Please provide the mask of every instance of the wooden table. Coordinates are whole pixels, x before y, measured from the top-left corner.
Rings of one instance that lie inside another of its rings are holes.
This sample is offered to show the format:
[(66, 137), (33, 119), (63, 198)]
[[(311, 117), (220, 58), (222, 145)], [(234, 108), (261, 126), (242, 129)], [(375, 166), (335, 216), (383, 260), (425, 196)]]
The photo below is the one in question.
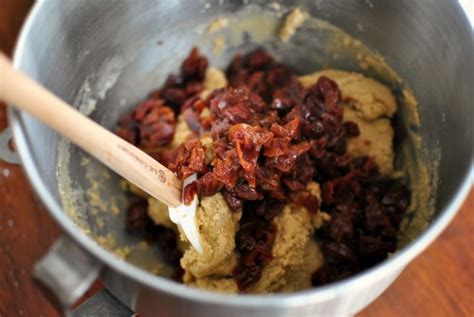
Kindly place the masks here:
[[(474, 189), (470, 194), (456, 218), (438, 240), (411, 264), (388, 290), (371, 305), (359, 314), (360, 317), (391, 316), (474, 316), (474, 236), (471, 232), (474, 228)], [(31, 278), (32, 265), (48, 248), (59, 235), (60, 231), (30, 187), (20, 166), (0, 162), (0, 317), (13, 316), (58, 316), (58, 313)], [(0, 49), (10, 54), (22, 22), (32, 2), (31, 0), (0, 0)], [(4, 106), (0, 104), (0, 132), (7, 124)]]

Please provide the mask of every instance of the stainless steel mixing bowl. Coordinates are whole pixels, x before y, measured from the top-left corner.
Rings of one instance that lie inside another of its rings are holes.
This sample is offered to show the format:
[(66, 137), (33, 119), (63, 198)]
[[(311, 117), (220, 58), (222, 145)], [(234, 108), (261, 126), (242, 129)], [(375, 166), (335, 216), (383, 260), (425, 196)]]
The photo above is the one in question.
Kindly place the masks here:
[[(103, 266), (108, 289), (131, 308), (145, 316), (337, 316), (354, 314), (370, 303), (387, 288), (412, 259), (425, 249), (440, 233), (454, 216), (471, 186), (473, 149), (473, 53), (471, 28), (456, 0), (448, 1), (321, 0), (317, 1), (285, 1), (281, 8), (300, 6), (316, 17), (329, 21), (382, 54), (386, 60), (410, 85), (419, 101), (422, 124), (419, 132), (424, 141), (421, 155), (430, 160), (439, 159), (439, 167), (428, 166), (437, 176), (436, 216), (428, 228), (414, 241), (383, 263), (354, 277), (326, 286), (296, 293), (261, 296), (217, 294), (190, 288), (152, 274), (117, 258), (80, 230), (63, 208), (57, 178), (59, 136), (26, 114), (9, 109), (10, 121), (21, 158), (31, 182), (51, 214), (64, 230), (66, 238), (56, 245), (37, 268), (36, 273), (55, 291), (64, 305), (69, 305), (86, 289)], [(111, 129), (120, 113), (129, 109), (161, 82), (166, 74), (174, 71), (193, 45), (198, 42), (206, 55), (212, 55), (212, 43), (201, 33), (211, 21), (223, 15), (245, 19), (249, 14), (246, 10), (254, 5), (267, 13), (247, 23), (254, 28), (242, 36), (229, 34), (231, 40), (222, 54), (211, 59), (215, 66), (224, 66), (235, 52), (248, 50), (260, 44), (301, 72), (308, 72), (322, 66), (324, 60), (339, 67), (358, 70), (358, 64), (350, 60), (331, 60), (316, 31), (304, 26), (287, 46), (264, 34), (267, 27), (274, 27), (277, 5), (259, 1), (68, 1), (37, 1), (23, 29), (14, 55), (14, 64), (67, 101), (87, 109), (84, 97), (96, 107), (91, 117)], [(72, 150), (69, 168), (74, 181), (80, 186), (84, 181), (77, 148)], [(85, 205), (77, 210), (85, 223), (90, 225), (94, 217)], [(120, 223), (111, 219), (107, 229), (121, 231)], [(103, 87), (93, 94), (85, 84)]]

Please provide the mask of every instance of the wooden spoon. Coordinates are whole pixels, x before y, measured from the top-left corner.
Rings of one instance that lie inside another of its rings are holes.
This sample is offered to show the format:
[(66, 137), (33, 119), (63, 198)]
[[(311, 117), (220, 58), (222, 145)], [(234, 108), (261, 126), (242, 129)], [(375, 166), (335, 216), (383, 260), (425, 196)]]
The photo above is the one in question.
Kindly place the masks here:
[(199, 235), (195, 221), (195, 211), (197, 204), (197, 199), (189, 206), (182, 205), (182, 194), (183, 182), (178, 179), (175, 174), (144, 152), (114, 134), (79, 112), (23, 73), (14, 69), (6, 56), (0, 52), (0, 98), (15, 107), (32, 115), (93, 156), (120, 175), (166, 205), (170, 207), (170, 218), (176, 223), (180, 225), (192, 245), (200, 252), (202, 251), (199, 239)]

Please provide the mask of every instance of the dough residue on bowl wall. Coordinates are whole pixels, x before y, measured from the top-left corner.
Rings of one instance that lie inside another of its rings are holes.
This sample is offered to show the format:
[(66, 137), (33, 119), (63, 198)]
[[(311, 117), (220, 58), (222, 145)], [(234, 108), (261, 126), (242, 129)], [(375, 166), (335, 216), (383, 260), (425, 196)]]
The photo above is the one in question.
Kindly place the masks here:
[(296, 8), (290, 11), (284, 20), (282, 25), (278, 33), (279, 38), (284, 42), (288, 42), (289, 40), (294, 34), (297, 30), (304, 22), (308, 18), (308, 14), (299, 8)]
[(227, 19), (225, 18), (218, 18), (216, 19), (210, 23), (207, 29), (207, 33), (210, 34), (211, 34), (220, 30), (223, 28), (227, 27), (229, 23)]
[[(104, 209), (106, 204), (99, 200), (100, 194), (95, 194), (94, 188), (101, 188), (98, 182), (91, 183), (91, 186), (85, 190), (77, 182), (72, 180), (69, 172), (72, 148), (68, 140), (61, 138), (58, 145), (58, 163), (56, 172), (59, 194), (65, 211), (80, 227), (87, 234), (91, 233), (90, 223), (88, 221), (88, 215), (80, 210), (86, 204), (85, 193), (87, 192), (93, 204)], [(117, 81), (125, 62), (117, 57), (113, 57), (105, 60), (96, 71), (92, 72), (85, 78), (74, 99), (73, 104), (81, 113), (87, 116), (91, 115), (95, 110), (98, 101), (105, 98), (107, 92)], [(83, 156), (79, 165), (85, 168), (90, 164), (90, 160), (87, 156)], [(91, 214), (98, 214), (97, 209), (93, 208)], [(104, 222), (103, 218), (96, 221), (99, 225)]]

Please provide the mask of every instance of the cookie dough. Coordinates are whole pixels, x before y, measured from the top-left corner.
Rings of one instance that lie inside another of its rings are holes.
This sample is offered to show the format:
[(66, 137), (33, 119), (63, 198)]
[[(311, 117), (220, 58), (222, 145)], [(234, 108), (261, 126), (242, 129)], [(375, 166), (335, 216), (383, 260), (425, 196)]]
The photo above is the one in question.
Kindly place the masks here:
[[(299, 275), (297, 280), (301, 280), (305, 276), (310, 276), (313, 271), (309, 272), (310, 268), (319, 267), (318, 263), (312, 263), (308, 267), (304, 267), (306, 251), (311, 240), (311, 236), (314, 228), (311, 223), (311, 214), (304, 208), (286, 205), (280, 215), (275, 218), (274, 222), (277, 232), (272, 252), (273, 256), (273, 260), (264, 268), (261, 279), (253, 286), (248, 291), (252, 293), (260, 293), (277, 292), (285, 289), (288, 291), (301, 289), (310, 286), (305, 284), (310, 284), (310, 278), (304, 285), (297, 283), (293, 280), (295, 275)], [(311, 250), (317, 252), (318, 254), (309, 256), (319, 258), (319, 250)], [(301, 268), (302, 272), (298, 272)]]
[[(314, 231), (318, 226), (313, 219), (318, 219), (316, 223), (320, 226), (325, 219), (329, 219), (327, 214), (319, 213), (312, 215), (304, 208), (289, 204), (284, 207), (281, 213), (274, 220), (277, 232), (272, 251), (273, 259), (264, 269), (260, 280), (247, 291), (251, 293), (288, 292), (310, 287), (310, 275), (323, 263), (323, 257), (317, 245), (311, 237)], [(241, 213), (231, 213), (221, 194), (219, 193), (213, 196), (202, 199), (201, 204), (197, 212), (197, 219), (204, 251), (201, 255), (192, 248), (187, 249), (180, 263), (185, 271), (184, 282), (189, 285), (209, 290), (234, 293), (238, 291), (237, 284), (233, 278), (232, 273), (237, 264), (238, 255), (234, 252), (235, 244), (235, 238)], [(306, 188), (318, 197), (321, 197), (318, 183), (310, 182)]]
[(193, 134), (184, 118), (180, 115), (177, 120), (177, 122), (174, 136), (172, 141), (170, 145), (168, 146), (172, 149), (176, 149), (180, 144), (185, 143), (187, 139), (193, 135)]
[(379, 167), (381, 173), (387, 175), (391, 174), (393, 170), (394, 151), (393, 150), (393, 130), (389, 119), (385, 118), (380, 118), (375, 120), (369, 121), (362, 118), (358, 114), (353, 108), (347, 106), (344, 108), (343, 121), (351, 121), (358, 124), (360, 132), (360, 136), (348, 140), (346, 149), (348, 153), (354, 156), (372, 156)]
[(394, 97), (389, 88), (371, 78), (366, 77), (360, 74), (331, 69), (316, 72), (305, 76), (300, 77), (300, 82), (306, 87), (310, 86), (316, 83), (320, 76), (325, 76), (335, 81), (338, 85), (341, 92), (344, 104), (344, 121), (352, 121), (358, 124), (360, 132), (358, 137), (349, 139), (347, 145), (347, 152), (354, 156), (372, 156), (378, 165), (382, 174), (388, 175), (393, 172), (393, 161), (394, 157), (393, 146), (393, 130), (390, 123), (390, 119), (397, 110), (396, 102)]
[(212, 67), (209, 67), (206, 71), (204, 81), (203, 83), (204, 87), (203, 91), (200, 93), (200, 97), (204, 99), (205, 98), (212, 92), (216, 89), (223, 88), (227, 86), (227, 80), (225, 75), (222, 71)]
[[(314, 84), (320, 76), (326, 76), (338, 83), (344, 102), (344, 121), (352, 121), (358, 124), (361, 135), (348, 141), (347, 152), (355, 156), (369, 155), (373, 157), (384, 175), (393, 172), (393, 154), (392, 146), (393, 132), (389, 120), (396, 110), (396, 102), (390, 90), (379, 82), (359, 74), (335, 70), (324, 70), (299, 78), (304, 87)], [(313, 215), (304, 208), (288, 204), (274, 220), (277, 232), (272, 250), (273, 260), (264, 268), (261, 279), (247, 291), (251, 293), (290, 292), (311, 287), (311, 274), (321, 266), (324, 260), (321, 251), (312, 237), (314, 230), (330, 219), (330, 215), (321, 211)], [(180, 263), (185, 272), (183, 282), (188, 285), (208, 290), (231, 293), (239, 292), (232, 273), (238, 262), (238, 255), (235, 251), (235, 235), (238, 229), (241, 212), (235, 213), (230, 210), (222, 195), (218, 193), (210, 197), (204, 197), (201, 201), (196, 214), (203, 251), (201, 255), (188, 244)], [(200, 95), (204, 98), (215, 89), (227, 86), (225, 75), (219, 70), (211, 68), (206, 72), (205, 88)], [(149, 215), (158, 224), (177, 228), (169, 220), (166, 207), (150, 197), (149, 202)], [(192, 134), (185, 121), (179, 118), (172, 146), (177, 146)], [(203, 136), (200, 141), (206, 149), (206, 161), (211, 162), (213, 157), (212, 137)], [(322, 197), (319, 184), (312, 182), (307, 185), (307, 190), (317, 197)], [(180, 238), (185, 241), (185, 236), (181, 233)]]
[(306, 87), (310, 86), (316, 83), (320, 76), (325, 76), (335, 81), (341, 91), (344, 101), (352, 107), (356, 111), (358, 115), (366, 120), (371, 121), (383, 117), (390, 117), (395, 113), (397, 108), (395, 99), (389, 88), (375, 80), (367, 77), (361, 74), (330, 69), (328, 69), (300, 77), (300, 82)]
[[(188, 249), (181, 260), (181, 264), (186, 273), (197, 279), (215, 274), (222, 274), (223, 270), (221, 266), (233, 253), (235, 248), (235, 232), (237, 231), (241, 213), (235, 213), (230, 210), (222, 195), (218, 193), (213, 196), (202, 198), (196, 213), (197, 222), (200, 234), (200, 241), (204, 251), (200, 254), (193, 248)], [(184, 235), (180, 236), (185, 239)]]

